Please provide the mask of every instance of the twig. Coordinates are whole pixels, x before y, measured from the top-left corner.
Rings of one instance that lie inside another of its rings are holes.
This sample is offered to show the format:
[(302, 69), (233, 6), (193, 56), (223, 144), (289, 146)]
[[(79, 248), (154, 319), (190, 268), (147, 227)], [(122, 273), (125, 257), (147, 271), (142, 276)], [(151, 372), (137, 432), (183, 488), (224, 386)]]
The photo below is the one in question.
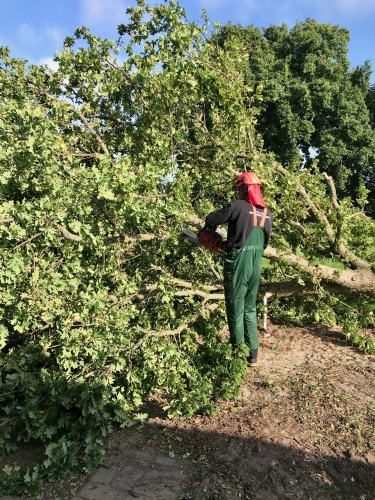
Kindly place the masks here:
[(40, 232), (26, 240), (14, 247), (9, 251), (8, 251), (6, 255), (7, 255), (12, 252), (21, 247), (29, 243), (44, 233)]
[(62, 258), (52, 267), (51, 271), (55, 270), (64, 262), (64, 258)]
[(17, 418), (19, 416), (15, 416), (11, 418), (6, 420), (6, 421), (1, 423), (0, 426), (1, 427), (5, 425), (11, 421)]
[(95, 131), (90, 123), (86, 118), (80, 109), (75, 108), (74, 105), (66, 101), (63, 101), (57, 97), (51, 94), (41, 87), (34, 82), (28, 80), (29, 84), (36, 88), (45, 95), (51, 99), (58, 102), (63, 105), (67, 105), (71, 109), (78, 115), (90, 133), (94, 135), (105, 154), (110, 155), (110, 154), (104, 142), (99, 135)]
[(45, 330), (49, 328), (50, 327), (52, 326), (49, 324), (47, 324), (42, 327), (38, 329), (34, 330), (32, 330), (31, 334), (32, 332), (32, 334), (40, 332)]
[(316, 238), (313, 238), (310, 234), (309, 235), (305, 229), (299, 222), (295, 221), (288, 221), (291, 225), (296, 227), (301, 234), (305, 240), (309, 241), (316, 250), (320, 253), (324, 255), (328, 255), (331, 253), (329, 248), (324, 247), (323, 245), (316, 241)]
[(94, 326), (100, 326), (100, 324), (96, 323), (75, 323), (70, 325), (71, 328), (86, 328)]
[(5, 396), (21, 392), (21, 390), (14, 390), (16, 391), (11, 391), (6, 393), (0, 394), (0, 398), (4, 397)]
[(220, 275), (213, 266), (208, 257), (204, 251), (203, 248), (200, 248), (201, 251), (205, 259), (208, 263), (213, 273), (218, 280), (222, 279)]

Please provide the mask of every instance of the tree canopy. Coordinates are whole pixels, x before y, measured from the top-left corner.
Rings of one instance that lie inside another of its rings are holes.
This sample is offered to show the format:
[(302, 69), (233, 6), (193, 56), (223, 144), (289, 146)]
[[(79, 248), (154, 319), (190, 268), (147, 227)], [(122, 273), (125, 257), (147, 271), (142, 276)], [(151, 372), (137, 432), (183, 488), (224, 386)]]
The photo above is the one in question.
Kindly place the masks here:
[(321, 24), (314, 20), (308, 19), (298, 23), (291, 30), (285, 25), (271, 26), (262, 30), (253, 26), (226, 25), (212, 36), (222, 47), (229, 38), (239, 39), (246, 46), (247, 60), (243, 68), (246, 82), (256, 88), (262, 88), (260, 99), (254, 103), (259, 113), (256, 128), (260, 135), (265, 149), (274, 152), (277, 158), (284, 166), (298, 162), (301, 158), (307, 167), (317, 158), (320, 172), (326, 172), (333, 177), (340, 196), (350, 195), (354, 201), (360, 186), (365, 185), (371, 192), (368, 208), (373, 215), (374, 194), (375, 132), (373, 118), (373, 89), (370, 84), (371, 68), (369, 61), (364, 62), (363, 66), (351, 69), (347, 56), (350, 31), (337, 25)]
[(368, 191), (360, 184), (355, 198), (338, 196), (332, 175), (322, 173), (316, 160), (302, 166), (299, 157), (291, 157), (286, 167), (276, 153), (262, 148), (262, 116), (258, 104), (270, 98), (268, 88), (244, 78), (243, 69), (249, 58), (243, 42), (232, 36), (217, 44), (216, 35), (208, 36), (208, 19), (199, 24), (188, 22), (182, 8), (175, 2), (151, 7), (139, 0), (136, 8), (128, 8), (129, 22), (119, 27), (119, 41), (99, 39), (83, 27), (65, 40), (64, 49), (56, 55), (58, 71), (12, 58), (6, 48), (0, 50), (0, 305), (1, 309), (0, 332), (0, 449), (3, 454), (13, 449), (16, 440), (38, 439), (46, 443), (46, 459), (40, 467), (26, 472), (7, 466), (1, 479), (0, 492), (33, 491), (41, 477), (58, 477), (74, 466), (87, 470), (103, 458), (101, 438), (116, 424), (127, 426), (148, 417), (142, 406), (149, 395), (160, 393), (164, 400), (164, 408), (171, 416), (215, 412), (217, 400), (237, 396), (246, 372), (245, 347), (234, 352), (222, 331), (225, 326), (220, 258), (188, 244), (181, 238), (180, 225), (199, 227), (207, 213), (232, 199), (234, 177), (249, 166), (262, 178), (264, 195), (275, 219), (261, 291), (274, 297), (269, 309), (275, 320), (298, 322), (316, 320), (341, 325), (348, 338), (367, 352), (375, 352), (373, 341), (357, 334), (356, 326), (373, 324), (375, 240), (374, 221), (365, 213)]

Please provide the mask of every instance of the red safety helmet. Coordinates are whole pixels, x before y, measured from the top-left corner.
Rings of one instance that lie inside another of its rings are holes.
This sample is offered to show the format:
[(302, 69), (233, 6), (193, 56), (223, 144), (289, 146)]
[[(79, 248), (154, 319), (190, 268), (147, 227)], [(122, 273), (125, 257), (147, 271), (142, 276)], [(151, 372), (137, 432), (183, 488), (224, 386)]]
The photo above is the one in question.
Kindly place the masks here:
[(258, 185), (262, 185), (262, 184), (257, 175), (253, 172), (244, 172), (239, 176), (235, 185), (236, 189), (240, 189), (242, 185), (243, 186)]

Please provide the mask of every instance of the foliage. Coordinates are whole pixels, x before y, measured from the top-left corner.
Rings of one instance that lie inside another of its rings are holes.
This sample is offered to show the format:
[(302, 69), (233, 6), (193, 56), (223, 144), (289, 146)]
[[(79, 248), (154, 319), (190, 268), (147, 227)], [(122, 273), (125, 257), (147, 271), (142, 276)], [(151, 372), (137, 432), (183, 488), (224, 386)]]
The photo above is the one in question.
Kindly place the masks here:
[[(295, 163), (286, 176), (272, 154), (261, 152), (255, 128), (259, 111), (254, 104), (264, 99), (261, 87), (244, 82), (241, 67), (246, 59), (241, 42), (227, 39), (224, 50), (207, 38), (207, 19), (200, 25), (188, 22), (184, 12), (176, 2), (150, 7), (140, 0), (136, 9), (129, 8), (130, 23), (119, 26), (120, 41), (101, 40), (82, 27), (64, 41), (64, 50), (57, 54), (58, 71), (42, 66), (27, 66), (25, 61), (11, 58), (6, 47), (0, 51), (0, 305), (1, 310), (0, 333), (0, 448), (3, 455), (13, 450), (17, 441), (37, 440), (46, 444), (46, 459), (39, 467), (25, 472), (8, 466), (3, 473), (0, 490), (9, 493), (32, 492), (42, 478), (60, 477), (73, 467), (87, 471), (103, 459), (102, 439), (115, 425), (130, 426), (147, 418), (146, 398), (159, 393), (170, 416), (215, 412), (218, 400), (236, 397), (246, 373), (246, 347), (234, 351), (220, 332), (225, 322), (223, 302), (216, 304), (222, 286), (220, 258), (184, 244), (178, 227), (203, 218), (209, 211), (231, 200), (234, 175), (248, 163), (262, 177), (264, 194), (276, 220), (272, 243), (279, 253), (265, 274), (265, 282), (296, 280), (319, 289), (320, 277), (285, 261), (285, 253), (294, 252), (314, 263), (321, 255), (314, 244), (318, 241), (328, 252), (328, 258), (347, 269), (351, 263), (347, 252), (335, 252), (326, 227), (337, 233), (340, 244), (369, 262), (374, 262), (374, 222), (364, 214), (367, 192), (361, 192), (356, 208), (350, 199), (341, 199), (339, 209), (333, 205), (324, 176)], [(316, 294), (299, 300), (296, 316), (317, 307), (322, 320), (329, 316), (324, 297)], [(353, 317), (362, 324), (371, 320), (370, 299), (363, 295), (358, 300), (364, 313), (334, 313), (341, 324)], [(302, 184), (327, 219), (316, 217), (307, 199), (295, 193)], [(339, 303), (328, 302), (331, 310), (339, 311)]]

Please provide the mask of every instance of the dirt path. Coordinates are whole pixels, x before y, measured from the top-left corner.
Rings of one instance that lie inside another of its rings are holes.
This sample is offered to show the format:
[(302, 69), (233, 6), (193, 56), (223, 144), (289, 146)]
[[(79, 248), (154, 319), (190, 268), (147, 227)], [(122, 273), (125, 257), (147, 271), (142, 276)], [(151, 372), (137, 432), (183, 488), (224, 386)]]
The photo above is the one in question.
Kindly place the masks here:
[(270, 337), (261, 339), (259, 367), (249, 371), (242, 395), (235, 401), (220, 404), (220, 412), (213, 416), (197, 416), (189, 420), (183, 418), (167, 419), (161, 410), (159, 400), (150, 401), (148, 409), (151, 417), (142, 429), (126, 429), (113, 434), (108, 444), (108, 460), (88, 477), (71, 476), (58, 485), (47, 486), (39, 498), (45, 500), (125, 500), (137, 498), (141, 500), (234, 500), (239, 498), (256, 500), (307, 499), (375, 500), (375, 357), (364, 355), (348, 345), (341, 333), (320, 325), (313, 325), (308, 328), (294, 328), (284, 329), (272, 326)]

